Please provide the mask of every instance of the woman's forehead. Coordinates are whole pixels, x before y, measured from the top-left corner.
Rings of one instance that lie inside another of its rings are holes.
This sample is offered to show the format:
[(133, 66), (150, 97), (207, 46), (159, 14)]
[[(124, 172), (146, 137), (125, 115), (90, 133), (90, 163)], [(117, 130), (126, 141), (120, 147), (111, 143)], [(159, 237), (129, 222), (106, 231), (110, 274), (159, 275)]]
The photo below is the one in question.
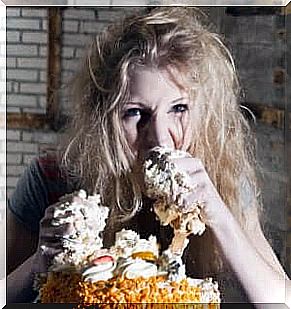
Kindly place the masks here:
[(129, 88), (131, 98), (143, 98), (147, 99), (153, 98), (157, 99), (162, 98), (175, 98), (187, 96), (186, 85), (183, 75), (178, 70), (170, 69), (161, 69), (149, 67), (136, 67), (132, 70), (130, 79)]

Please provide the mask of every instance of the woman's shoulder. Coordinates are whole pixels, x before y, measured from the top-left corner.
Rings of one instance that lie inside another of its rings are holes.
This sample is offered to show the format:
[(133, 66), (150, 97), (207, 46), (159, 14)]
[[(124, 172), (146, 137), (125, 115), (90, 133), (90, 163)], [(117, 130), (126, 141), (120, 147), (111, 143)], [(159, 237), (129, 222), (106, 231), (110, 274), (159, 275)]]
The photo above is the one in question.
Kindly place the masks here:
[(39, 221), (42, 217), (46, 208), (50, 205), (56, 203), (61, 196), (71, 191), (64, 173), (60, 165), (57, 153), (49, 152), (44, 152), (32, 159), (23, 174), (19, 179), (15, 189), (8, 201), (8, 206), (17, 219), (22, 222), (31, 229), (37, 230)]

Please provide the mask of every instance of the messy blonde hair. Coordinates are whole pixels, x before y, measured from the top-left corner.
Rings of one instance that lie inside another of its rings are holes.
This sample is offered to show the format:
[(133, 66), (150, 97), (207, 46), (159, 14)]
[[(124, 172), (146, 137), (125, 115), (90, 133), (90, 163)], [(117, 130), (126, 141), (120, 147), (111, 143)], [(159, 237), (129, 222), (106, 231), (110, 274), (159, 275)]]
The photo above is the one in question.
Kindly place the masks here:
[[(201, 120), (193, 125), (192, 141), (187, 150), (192, 155), (201, 159), (212, 181), (226, 204), (244, 228), (243, 204), (239, 191), (244, 187), (252, 188), (253, 196), (251, 203), (257, 206), (253, 151), (247, 142), (252, 141), (248, 124), (240, 111), (238, 103), (239, 87), (232, 58), (229, 52), (218, 35), (210, 31), (200, 22), (203, 18), (197, 9), (189, 8), (159, 8), (151, 11), (124, 18), (121, 22), (114, 24), (95, 38), (90, 47), (83, 67), (76, 78), (73, 97), (76, 103), (70, 128), (71, 136), (63, 156), (66, 167), (71, 176), (77, 175), (80, 181), (80, 187), (84, 188), (90, 193), (99, 192), (103, 200), (112, 207), (112, 211), (127, 219), (133, 216), (141, 205), (142, 199), (141, 191), (131, 172), (135, 160), (125, 137), (121, 121), (121, 112), (122, 104), (129, 97), (129, 87), (130, 71), (137, 66), (150, 66), (160, 69), (175, 68), (187, 77), (187, 90), (199, 116), (194, 118)], [(204, 236), (192, 240), (196, 252), (191, 252), (192, 260), (191, 264), (197, 269), (202, 269), (201, 275), (213, 274), (223, 266), (211, 231), (207, 231)]]

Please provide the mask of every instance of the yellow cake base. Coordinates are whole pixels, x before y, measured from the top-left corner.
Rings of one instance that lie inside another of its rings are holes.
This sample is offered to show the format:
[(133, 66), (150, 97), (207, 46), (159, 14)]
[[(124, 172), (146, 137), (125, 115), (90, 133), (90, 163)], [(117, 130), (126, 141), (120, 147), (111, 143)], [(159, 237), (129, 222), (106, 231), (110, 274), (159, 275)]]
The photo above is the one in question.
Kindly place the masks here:
[(127, 308), (144, 308), (148, 308), (160, 304), (167, 304), (166, 308), (182, 308), (184, 303), (187, 308), (203, 308), (219, 308), (219, 304), (200, 304), (201, 287), (191, 286), (185, 279), (178, 283), (172, 282), (167, 286), (163, 287), (164, 277), (159, 277), (128, 279), (120, 277), (110, 279), (106, 281), (100, 281), (93, 283), (83, 281), (81, 275), (76, 273), (55, 273), (51, 272), (48, 276), (47, 280), (40, 290), (40, 299), (41, 303), (67, 303), (90, 304), (102, 304), (102, 308), (107, 307), (106, 304), (118, 304)]

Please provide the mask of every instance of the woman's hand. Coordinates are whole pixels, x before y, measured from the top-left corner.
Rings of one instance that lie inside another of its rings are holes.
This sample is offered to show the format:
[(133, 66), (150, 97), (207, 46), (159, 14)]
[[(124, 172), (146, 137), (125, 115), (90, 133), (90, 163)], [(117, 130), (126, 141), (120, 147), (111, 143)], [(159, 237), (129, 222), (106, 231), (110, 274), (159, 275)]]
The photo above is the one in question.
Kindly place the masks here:
[(169, 160), (174, 163), (178, 169), (178, 170), (186, 172), (190, 176), (192, 189), (192, 192), (182, 194), (181, 200), (182, 200), (181, 204), (183, 205), (183, 212), (187, 212), (191, 210), (197, 203), (202, 205), (201, 215), (204, 223), (211, 227), (221, 222), (225, 222), (224, 218), (227, 210), (227, 208), (217, 190), (211, 180), (201, 160), (197, 158), (189, 157), (173, 159)]
[(59, 203), (50, 206), (46, 209), (45, 214), (40, 223), (40, 227), (38, 247), (36, 252), (34, 256), (35, 261), (34, 266), (34, 272), (45, 272), (51, 264), (54, 257), (63, 251), (63, 240), (66, 236), (70, 234), (73, 229), (71, 223), (62, 223), (59, 219), (65, 218), (68, 214), (61, 215), (59, 214), (56, 219), (56, 210), (59, 204)]

